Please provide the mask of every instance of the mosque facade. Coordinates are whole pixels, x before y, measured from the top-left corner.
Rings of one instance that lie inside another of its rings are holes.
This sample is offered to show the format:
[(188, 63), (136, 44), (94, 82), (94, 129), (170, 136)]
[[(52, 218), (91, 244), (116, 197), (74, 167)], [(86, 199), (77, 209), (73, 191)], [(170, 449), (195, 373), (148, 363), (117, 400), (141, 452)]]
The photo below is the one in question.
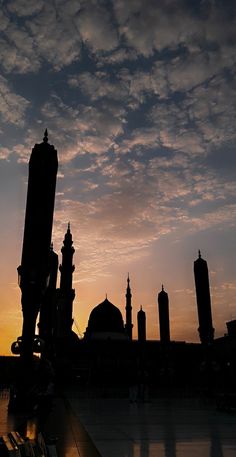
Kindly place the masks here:
[[(20, 286), (22, 291), (23, 323), (23, 334), (12, 346), (12, 353), (29, 355), (38, 350), (43, 356), (53, 360), (71, 360), (74, 366), (92, 382), (114, 384), (130, 384), (132, 376), (148, 373), (153, 382), (166, 385), (172, 382), (182, 385), (190, 382), (199, 384), (200, 366), (205, 363), (208, 368), (215, 356), (215, 348), (226, 344), (224, 340), (215, 344), (211, 310), (210, 288), (207, 263), (200, 254), (194, 264), (194, 273), (199, 324), (199, 335), (201, 344), (172, 341), (169, 316), (169, 297), (163, 286), (157, 297), (157, 315), (159, 315), (160, 340), (151, 341), (146, 339), (146, 314), (142, 307), (137, 314), (138, 340), (133, 339), (133, 325), (131, 282), (128, 274), (124, 305), (125, 323), (120, 309), (110, 302), (107, 297), (91, 311), (83, 338), (79, 338), (72, 329), (73, 323), (73, 303), (75, 296), (73, 285), (73, 273), (75, 269), (73, 262), (74, 248), (71, 228), (69, 223), (65, 234), (61, 251), (62, 261), (58, 268), (58, 255), (54, 252), (51, 237), (57, 167), (57, 157), (55, 148), (49, 144), (46, 130), (43, 142), (33, 149), (30, 161), (25, 227), (21, 265), (18, 269)], [(227, 343), (229, 347), (236, 334), (236, 323), (228, 323), (229, 338)], [(45, 178), (45, 193), (39, 198), (36, 191), (37, 183)], [(35, 347), (34, 332), (38, 311), (39, 313), (39, 332)], [(38, 221), (38, 213), (34, 211), (36, 198), (38, 203), (42, 220)], [(58, 271), (60, 275), (60, 285), (57, 289)], [(36, 247), (37, 232), (40, 243)], [(35, 298), (32, 309), (32, 295)], [(41, 232), (38, 226), (42, 227)]]

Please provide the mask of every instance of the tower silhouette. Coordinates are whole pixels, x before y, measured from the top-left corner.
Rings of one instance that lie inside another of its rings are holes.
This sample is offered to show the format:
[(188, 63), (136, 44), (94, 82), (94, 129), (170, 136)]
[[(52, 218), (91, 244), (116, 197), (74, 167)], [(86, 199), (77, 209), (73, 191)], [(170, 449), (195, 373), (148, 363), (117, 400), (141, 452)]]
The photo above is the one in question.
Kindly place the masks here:
[(22, 304), (23, 319), (22, 340), (21, 357), (27, 359), (31, 359), (33, 354), (33, 344), (35, 332), (35, 326), (37, 317), (42, 301), (43, 296), (47, 288), (50, 270), (50, 250), (55, 196), (56, 180), (58, 166), (57, 153), (53, 145), (48, 144), (48, 134), (46, 129), (45, 132), (43, 142), (35, 145), (32, 151), (29, 163), (28, 185), (26, 210), (21, 265), (18, 267), (19, 283), (22, 294), (21, 300)]
[(169, 343), (170, 341), (170, 335), (169, 314), (169, 302), (168, 295), (165, 291), (163, 285), (162, 286), (162, 290), (159, 292), (158, 297), (159, 320), (160, 335), (160, 339), (161, 343)]
[(72, 235), (70, 229), (70, 223), (68, 223), (67, 231), (64, 238), (63, 245), (61, 250), (62, 256), (62, 262), (59, 268), (61, 274), (60, 283), (60, 288), (58, 289), (57, 300), (57, 327), (56, 334), (57, 332), (57, 337), (61, 338), (69, 336), (71, 332), (72, 328), (73, 320), (72, 316), (73, 312), (73, 301), (75, 297), (75, 290), (72, 288), (73, 274), (75, 267), (73, 264), (73, 257), (75, 250), (73, 244)]
[(142, 342), (146, 341), (146, 315), (144, 311), (143, 312), (142, 307), (141, 305), (140, 309), (137, 314), (138, 330), (138, 341)]
[(130, 282), (129, 273), (128, 276), (127, 280), (126, 299), (126, 322), (125, 326), (126, 332), (130, 340), (132, 340), (132, 330), (133, 326), (132, 321), (132, 307), (131, 302), (132, 296), (130, 286)]
[(194, 273), (196, 293), (197, 304), (199, 324), (199, 328), (198, 328), (200, 340), (203, 344), (212, 344), (214, 337), (214, 329), (212, 323), (211, 302), (209, 280), (208, 269), (207, 262), (203, 259), (202, 259), (200, 250), (199, 249), (198, 259), (194, 261)]
[(40, 310), (40, 315), (38, 327), (39, 327), (39, 336), (45, 342), (44, 354), (49, 358), (53, 355), (53, 341), (55, 324), (56, 310), (56, 287), (57, 283), (58, 263), (58, 256), (53, 250), (53, 246), (51, 243), (50, 254), (50, 273), (48, 287), (43, 298)]

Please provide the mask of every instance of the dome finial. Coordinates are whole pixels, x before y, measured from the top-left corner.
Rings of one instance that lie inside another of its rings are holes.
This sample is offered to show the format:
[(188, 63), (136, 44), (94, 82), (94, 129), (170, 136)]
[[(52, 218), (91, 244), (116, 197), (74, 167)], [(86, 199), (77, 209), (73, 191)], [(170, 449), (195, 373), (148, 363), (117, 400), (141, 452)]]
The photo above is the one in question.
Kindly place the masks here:
[(201, 252), (199, 248), (198, 253), (198, 257), (201, 258)]
[(43, 142), (46, 143), (48, 142), (48, 132), (46, 127), (44, 134)]

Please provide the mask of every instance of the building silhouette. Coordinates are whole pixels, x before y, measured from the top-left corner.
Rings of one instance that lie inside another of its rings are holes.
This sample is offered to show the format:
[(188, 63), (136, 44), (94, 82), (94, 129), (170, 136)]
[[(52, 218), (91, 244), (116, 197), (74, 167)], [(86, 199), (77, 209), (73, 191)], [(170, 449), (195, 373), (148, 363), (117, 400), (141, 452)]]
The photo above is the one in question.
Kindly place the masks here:
[(141, 306), (140, 309), (137, 314), (138, 333), (138, 341), (142, 342), (146, 341), (146, 315)]
[(48, 286), (43, 297), (40, 310), (39, 325), (38, 323), (39, 331), (39, 336), (44, 342), (45, 347), (44, 352), (45, 356), (51, 357), (54, 351), (53, 347), (54, 345), (54, 334), (56, 314), (56, 301), (57, 297), (56, 292), (57, 283), (58, 267), (58, 256), (53, 250), (53, 244), (51, 244), (50, 255), (50, 273)]
[(169, 313), (169, 302), (168, 295), (164, 289), (163, 284), (162, 286), (162, 290), (159, 292), (158, 297), (159, 322), (160, 336), (160, 341), (165, 344), (170, 342), (170, 334)]
[(95, 307), (91, 312), (89, 317), (88, 324), (85, 334), (85, 339), (88, 340), (126, 340), (127, 336), (125, 330), (125, 328), (122, 315), (120, 310), (113, 304), (106, 297), (105, 300)]
[(208, 345), (212, 343), (214, 338), (214, 329), (212, 323), (211, 301), (208, 270), (207, 262), (203, 259), (202, 259), (200, 250), (199, 249), (198, 259), (194, 261), (194, 273), (196, 294), (199, 326), (198, 330), (201, 343)]
[[(160, 340), (146, 340), (146, 315), (142, 308), (137, 312), (138, 341), (133, 339), (132, 298), (129, 275), (128, 274), (124, 308), (125, 323), (120, 309), (109, 301), (107, 297), (91, 311), (84, 337), (78, 338), (72, 329), (73, 321), (73, 303), (75, 296), (73, 285), (73, 273), (75, 268), (73, 263), (74, 249), (70, 223), (65, 234), (61, 251), (62, 260), (58, 269), (58, 256), (53, 250), (51, 239), (57, 168), (57, 151), (49, 143), (46, 130), (43, 142), (33, 148), (29, 165), (29, 178), (21, 265), (18, 269), (20, 286), (22, 293), (23, 326), (22, 335), (12, 345), (12, 353), (22, 355), (21, 360), (31, 360), (34, 352), (43, 354), (42, 360), (50, 359), (53, 363), (60, 380), (68, 375), (68, 367), (71, 363), (70, 377), (76, 369), (76, 379), (84, 379), (87, 384), (97, 386), (103, 390), (110, 386), (126, 387), (137, 378), (147, 373), (152, 384), (165, 389), (170, 386), (185, 387), (187, 384), (198, 388), (201, 383), (209, 389), (210, 382), (214, 377), (214, 370), (217, 366), (217, 380), (224, 385), (226, 379), (230, 380), (236, 369), (235, 359), (236, 341), (236, 320), (227, 323), (228, 335), (214, 340), (214, 330), (212, 322), (209, 280), (207, 262), (200, 255), (194, 263), (194, 272), (199, 322), (199, 332), (201, 343), (188, 343), (170, 340), (169, 303), (168, 295), (163, 286), (158, 295), (158, 308), (160, 331)], [(39, 311), (39, 339), (35, 339), (35, 324)], [(60, 285), (57, 289), (58, 270), (60, 274)], [(67, 368), (63, 371), (64, 362)]]
[(56, 327), (57, 337), (64, 337), (70, 334), (72, 329), (73, 319), (73, 303), (75, 296), (75, 289), (72, 288), (73, 274), (75, 267), (73, 264), (73, 257), (75, 250), (73, 246), (73, 242), (70, 227), (70, 223), (68, 223), (67, 231), (64, 238), (63, 245), (61, 249), (62, 257), (62, 262), (59, 267), (60, 275), (60, 287), (57, 291), (57, 312)]
[(130, 281), (129, 274), (128, 275), (127, 281), (126, 300), (126, 308), (125, 306), (126, 314), (126, 322), (125, 326), (126, 332), (130, 340), (132, 340), (132, 331), (133, 327), (132, 320), (132, 307), (131, 303), (132, 297), (130, 285)]
[(48, 285), (50, 273), (50, 251), (55, 195), (57, 171), (58, 167), (57, 152), (54, 147), (48, 143), (48, 134), (46, 129), (44, 136), (43, 142), (35, 145), (32, 151), (29, 164), (28, 186), (25, 219), (23, 243), (21, 264), (18, 268), (19, 282), (22, 294), (21, 298), (23, 317), (22, 342), (21, 357), (27, 359), (31, 360), (33, 353), (33, 346), (34, 342), (36, 321), (44, 295)]

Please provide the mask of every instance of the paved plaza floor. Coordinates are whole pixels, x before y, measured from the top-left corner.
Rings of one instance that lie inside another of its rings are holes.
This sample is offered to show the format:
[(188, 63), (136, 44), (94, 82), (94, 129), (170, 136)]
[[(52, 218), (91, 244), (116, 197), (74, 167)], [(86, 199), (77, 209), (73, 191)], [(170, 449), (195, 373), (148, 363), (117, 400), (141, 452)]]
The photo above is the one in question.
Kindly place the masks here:
[(148, 403), (130, 403), (128, 399), (83, 399), (70, 396), (71, 405), (76, 415), (82, 422), (96, 446), (102, 457), (236, 457), (236, 413), (219, 412), (216, 408), (214, 402), (208, 402), (198, 399), (177, 399), (157, 398)]
[[(195, 398), (191, 399), (181, 398), (155, 398), (147, 403), (130, 403), (127, 398), (88, 398), (85, 394), (79, 397), (70, 390), (65, 396), (56, 396), (53, 409), (49, 416), (40, 424), (46, 440), (56, 439), (55, 447), (58, 457), (236, 457), (236, 413), (217, 411), (214, 402), (208, 402)], [(7, 406), (8, 400), (7, 396), (0, 399), (0, 435), (12, 430), (25, 429), (29, 438), (33, 436), (38, 425), (38, 421), (34, 416), (28, 417), (24, 414), (12, 415), (7, 415)]]

